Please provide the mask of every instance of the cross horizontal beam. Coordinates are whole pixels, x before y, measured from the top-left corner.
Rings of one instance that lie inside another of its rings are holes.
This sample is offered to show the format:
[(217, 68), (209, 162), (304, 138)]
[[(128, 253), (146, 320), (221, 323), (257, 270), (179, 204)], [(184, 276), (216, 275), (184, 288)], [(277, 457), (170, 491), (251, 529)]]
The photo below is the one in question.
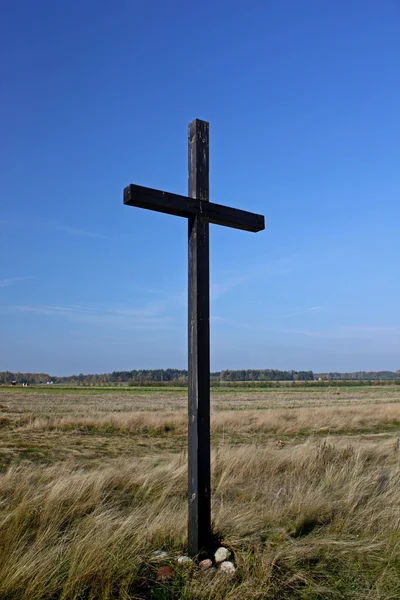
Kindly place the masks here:
[(189, 217), (195, 215), (200, 215), (208, 219), (210, 223), (216, 224), (252, 232), (257, 232), (265, 229), (264, 216), (246, 211), (192, 198), (141, 186), (133, 184), (129, 184), (124, 190), (124, 204), (182, 217)]

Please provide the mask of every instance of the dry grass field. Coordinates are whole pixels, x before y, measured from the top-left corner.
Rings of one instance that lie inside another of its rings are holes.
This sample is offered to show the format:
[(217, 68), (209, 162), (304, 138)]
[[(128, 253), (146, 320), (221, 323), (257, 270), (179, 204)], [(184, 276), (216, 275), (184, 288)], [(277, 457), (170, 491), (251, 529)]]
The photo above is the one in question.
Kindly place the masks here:
[[(212, 452), (213, 524), (215, 535), (233, 551), (237, 572), (231, 577), (218, 571), (202, 572), (192, 566), (177, 566), (175, 559), (186, 550), (186, 390), (133, 388), (127, 390), (0, 388), (0, 600), (50, 600), (207, 599), (400, 599), (400, 386), (349, 388), (214, 389), (212, 393)], [(174, 564), (175, 576), (169, 582), (156, 581), (156, 569), (163, 564)], [(167, 550), (168, 556), (161, 564), (150, 556), (157, 549)]]

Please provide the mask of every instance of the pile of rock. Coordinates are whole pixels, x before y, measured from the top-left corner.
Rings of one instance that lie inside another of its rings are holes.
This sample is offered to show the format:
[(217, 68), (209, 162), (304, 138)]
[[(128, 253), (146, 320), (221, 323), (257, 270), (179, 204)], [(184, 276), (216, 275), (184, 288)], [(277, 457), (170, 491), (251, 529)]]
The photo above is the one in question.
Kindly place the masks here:
[[(230, 559), (232, 553), (227, 547), (219, 547), (214, 555), (214, 562), (212, 559), (208, 558), (201, 561), (198, 566), (200, 570), (213, 572), (218, 571), (232, 576), (236, 571), (234, 564)], [(165, 581), (174, 577), (174, 570), (171, 565), (160, 567), (157, 571), (157, 579), (160, 581)], [(193, 559), (186, 555), (182, 555), (177, 559), (177, 563), (181, 565), (194, 565)], [(153, 553), (151, 557), (152, 559), (161, 560), (168, 559), (168, 553), (164, 551), (160, 550)]]
[(230, 550), (224, 547), (219, 547), (214, 555), (216, 565), (217, 565), (222, 572), (229, 574), (234, 574), (236, 570), (234, 563), (227, 559), (231, 558), (231, 554)]

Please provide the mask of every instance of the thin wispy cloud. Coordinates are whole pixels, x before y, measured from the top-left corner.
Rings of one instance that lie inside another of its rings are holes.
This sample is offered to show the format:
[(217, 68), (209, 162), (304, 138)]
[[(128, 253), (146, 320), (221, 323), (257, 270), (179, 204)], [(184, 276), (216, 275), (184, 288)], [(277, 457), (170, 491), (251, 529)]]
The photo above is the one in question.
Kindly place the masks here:
[(0, 220), (0, 225), (7, 225), (12, 226), (13, 229), (20, 229), (24, 230), (28, 228), (30, 232), (42, 233), (45, 232), (62, 232), (70, 236), (85, 237), (95, 239), (111, 240), (114, 236), (84, 228), (77, 227), (51, 220), (43, 219), (38, 217), (30, 216), (29, 219), (19, 216), (18, 220), (6, 221)]
[(162, 288), (150, 287), (137, 284), (134, 287), (137, 292), (153, 295), (165, 295), (165, 289)]
[(106, 327), (128, 329), (163, 329), (172, 327), (173, 317), (163, 314), (162, 305), (150, 305), (138, 308), (121, 307), (97, 308), (99, 307), (77, 305), (69, 306), (47, 305), (19, 305), (11, 307), (7, 309), (16, 312), (30, 314), (41, 316), (66, 319), (73, 322)]
[(345, 328), (347, 331), (351, 331), (355, 333), (364, 333), (362, 334), (368, 333), (384, 335), (387, 334), (395, 334), (400, 333), (400, 326), (348, 326)]
[(14, 285), (28, 280), (37, 279), (37, 277), (35, 276), (27, 276), (23, 277), (14, 277), (0, 280), (0, 287), (6, 287)]
[(244, 284), (248, 284), (252, 281), (279, 275), (290, 273), (293, 271), (293, 261), (294, 257), (286, 257), (269, 261), (264, 264), (243, 268), (243, 274), (229, 276), (229, 273), (225, 272), (224, 276), (220, 276), (218, 281), (212, 281), (210, 285), (210, 291), (211, 299), (215, 300), (223, 295)]
[[(269, 316), (262, 316), (263, 324), (258, 323), (251, 323), (239, 321), (217, 316), (212, 316), (211, 319), (212, 322), (223, 324), (230, 325), (243, 329), (258, 331), (263, 330), (267, 330), (271, 331), (272, 329), (277, 330), (275, 326), (275, 328), (270, 324), (268, 324), (268, 320), (272, 322), (281, 319), (294, 316), (304, 315), (310, 313), (315, 312), (323, 308), (319, 306), (315, 306), (304, 310), (286, 314), (281, 315)], [(293, 331), (299, 331), (298, 329)]]
[[(212, 316), (210, 322), (244, 330), (260, 332), (269, 332), (284, 335), (297, 336), (333, 340), (354, 341), (377, 344), (381, 342), (387, 344), (395, 344), (396, 348), (398, 347), (400, 338), (400, 326), (365, 326), (361, 325), (357, 326), (340, 326), (322, 329), (314, 329), (310, 327), (280, 327), (273, 323), (278, 319), (275, 317), (263, 318), (262, 323), (253, 323), (216, 316)], [(317, 306), (311, 309), (291, 314), (302, 315), (317, 310)]]
[(111, 237), (100, 233), (83, 229), (72, 227), (65, 225), (57, 225), (53, 228), (58, 231), (61, 231), (70, 235), (75, 236), (85, 237), (99, 239), (109, 240)]
[(216, 283), (217, 282), (211, 282), (210, 287), (210, 295), (212, 300), (215, 300), (233, 289), (248, 281), (248, 276), (239, 276), (224, 281)]
[[(215, 300), (234, 289), (255, 279), (260, 279), (264, 277), (289, 273), (293, 270), (291, 264), (294, 257), (285, 257), (281, 259), (269, 261), (265, 264), (245, 268), (243, 274), (237, 275), (237, 271), (228, 270), (223, 271), (214, 279), (210, 283), (210, 297), (212, 301)], [(172, 305), (183, 306), (187, 304), (187, 298), (188, 294), (187, 289), (176, 292), (168, 296), (168, 302)], [(155, 295), (163, 295), (165, 298), (165, 290), (161, 288), (157, 288), (138, 285), (134, 287), (140, 292)], [(240, 266), (237, 270), (240, 271)]]
[(303, 328), (298, 328), (292, 327), (294, 328), (281, 328), (278, 330), (282, 333), (285, 333), (297, 335), (301, 335), (313, 337), (338, 337), (334, 331), (315, 330), (311, 329)]
[(276, 318), (284, 318), (302, 315), (312, 312), (319, 311), (323, 307), (319, 306), (314, 306), (301, 311), (290, 313), (275, 317)]
[(215, 323), (220, 324), (231, 326), (242, 329), (253, 331), (260, 331), (260, 329), (265, 329), (256, 324), (248, 323), (237, 320), (216, 316), (211, 316), (210, 319), (211, 323)]
[[(210, 300), (214, 301), (225, 294), (255, 279), (259, 279), (265, 277), (289, 273), (293, 270), (291, 264), (294, 257), (286, 257), (278, 260), (269, 261), (265, 264), (246, 268), (244, 273), (239, 275), (232, 271), (226, 270), (220, 273), (220, 276), (210, 282)], [(178, 307), (187, 307), (188, 293), (187, 289), (182, 289), (166, 296), (166, 289), (139, 285), (135, 285), (135, 289), (142, 293), (153, 295), (163, 296), (165, 305), (172, 309)], [(314, 307), (306, 310), (316, 310), (321, 307)]]
[(279, 331), (286, 333), (312, 337), (317, 337), (339, 339), (371, 339), (371, 338), (399, 336), (400, 334), (400, 326), (364, 326), (342, 326), (334, 327), (331, 329), (322, 329), (320, 330), (308, 328), (284, 328)]

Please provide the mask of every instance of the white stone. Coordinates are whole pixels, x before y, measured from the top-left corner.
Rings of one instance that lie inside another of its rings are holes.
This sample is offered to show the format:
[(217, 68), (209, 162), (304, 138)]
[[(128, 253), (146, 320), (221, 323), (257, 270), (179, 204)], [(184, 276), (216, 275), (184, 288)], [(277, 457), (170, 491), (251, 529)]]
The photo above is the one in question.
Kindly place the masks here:
[(232, 562), (228, 561), (223, 561), (220, 565), (220, 570), (225, 573), (230, 574), (234, 574), (236, 570), (234, 565)]
[(187, 556), (183, 555), (178, 558), (177, 561), (180, 564), (191, 563), (193, 562), (191, 558)]
[(168, 555), (168, 553), (166, 551), (158, 550), (154, 552), (153, 552), (151, 556), (153, 558), (159, 559), (163, 559), (167, 557)]
[(219, 547), (215, 553), (215, 559), (216, 563), (222, 563), (222, 562), (227, 560), (231, 555), (231, 553), (228, 549), (224, 547)]

